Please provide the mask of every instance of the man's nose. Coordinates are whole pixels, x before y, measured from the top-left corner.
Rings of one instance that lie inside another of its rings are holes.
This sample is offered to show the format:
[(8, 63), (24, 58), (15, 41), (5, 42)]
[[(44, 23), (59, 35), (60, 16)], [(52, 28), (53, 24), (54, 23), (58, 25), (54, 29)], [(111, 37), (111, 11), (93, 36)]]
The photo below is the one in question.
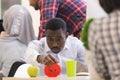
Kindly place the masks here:
[(56, 41), (54, 41), (53, 44), (54, 48), (55, 47), (58, 45)]

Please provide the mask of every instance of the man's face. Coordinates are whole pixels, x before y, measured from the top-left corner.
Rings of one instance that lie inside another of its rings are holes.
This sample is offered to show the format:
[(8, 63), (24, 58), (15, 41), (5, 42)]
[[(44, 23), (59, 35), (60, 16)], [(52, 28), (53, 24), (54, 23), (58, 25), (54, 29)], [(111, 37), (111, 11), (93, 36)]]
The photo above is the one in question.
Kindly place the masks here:
[(64, 47), (66, 39), (66, 35), (62, 30), (62, 29), (57, 30), (53, 31), (49, 29), (47, 29), (46, 32), (47, 43), (52, 52), (56, 53), (56, 54), (61, 51)]
[(40, 9), (39, 8), (38, 1), (40, 0), (29, 0), (30, 6), (33, 6), (35, 9), (36, 10)]

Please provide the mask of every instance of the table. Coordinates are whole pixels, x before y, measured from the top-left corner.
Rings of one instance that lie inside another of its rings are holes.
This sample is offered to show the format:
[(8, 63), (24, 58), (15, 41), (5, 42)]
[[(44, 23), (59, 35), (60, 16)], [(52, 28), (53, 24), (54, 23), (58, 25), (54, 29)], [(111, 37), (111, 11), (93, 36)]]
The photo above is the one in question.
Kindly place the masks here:
[(31, 78), (22, 78), (8, 77), (4, 77), (3, 80), (90, 80), (90, 76), (78, 76), (72, 77), (68, 77), (64, 76), (66, 77), (54, 77), (56, 78), (45, 77)]

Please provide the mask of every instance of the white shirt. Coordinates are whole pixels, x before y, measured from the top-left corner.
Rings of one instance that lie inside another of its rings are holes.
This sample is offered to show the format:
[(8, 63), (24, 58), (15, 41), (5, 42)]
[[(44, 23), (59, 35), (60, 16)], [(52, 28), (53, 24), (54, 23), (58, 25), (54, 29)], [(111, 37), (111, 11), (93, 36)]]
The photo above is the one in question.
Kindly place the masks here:
[(29, 63), (35, 65), (39, 65), (40, 67), (40, 74), (42, 75), (44, 74), (43, 69), (44, 71), (43, 66), (45, 66), (41, 64), (36, 61), (38, 55), (45, 55), (49, 54), (51, 55), (58, 60), (60, 65), (62, 69), (61, 74), (66, 74), (66, 69), (65, 64), (66, 60), (77, 59), (79, 60), (81, 64), (84, 64), (83, 56), (84, 56), (85, 49), (82, 42), (78, 39), (76, 37), (68, 36), (68, 39), (67, 37), (65, 45), (62, 51), (57, 54), (53, 53), (48, 46), (46, 41), (46, 37), (41, 39), (40, 41), (36, 40), (32, 41), (29, 45), (26, 52), (26, 59), (27, 63)]

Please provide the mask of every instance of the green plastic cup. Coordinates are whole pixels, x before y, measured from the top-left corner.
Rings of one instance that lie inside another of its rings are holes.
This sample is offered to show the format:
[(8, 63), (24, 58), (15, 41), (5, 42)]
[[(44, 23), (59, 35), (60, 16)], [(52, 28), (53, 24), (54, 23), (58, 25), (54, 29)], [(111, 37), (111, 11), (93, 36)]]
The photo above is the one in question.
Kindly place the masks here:
[(68, 60), (70, 61), (66, 61), (66, 72), (68, 77), (72, 77), (76, 76), (76, 61), (74, 60)]

